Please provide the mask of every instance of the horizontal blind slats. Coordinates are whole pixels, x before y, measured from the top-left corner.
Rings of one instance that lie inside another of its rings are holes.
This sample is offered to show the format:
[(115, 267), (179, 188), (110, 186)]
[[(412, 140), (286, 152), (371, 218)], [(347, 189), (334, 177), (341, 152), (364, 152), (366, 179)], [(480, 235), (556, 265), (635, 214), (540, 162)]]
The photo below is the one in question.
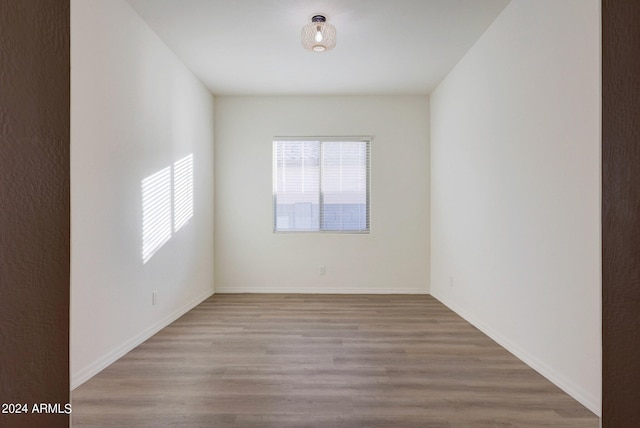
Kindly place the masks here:
[(367, 169), (368, 163), (368, 142), (352, 141), (337, 141), (333, 142), (325, 142), (322, 147), (322, 185), (323, 203), (322, 208), (323, 230), (347, 231), (363, 231), (368, 230), (368, 205), (367, 201), (368, 191)]
[(370, 223), (369, 206), (369, 140), (330, 141), (325, 137), (322, 141), (288, 139), (274, 142), (274, 231), (324, 231), (347, 232), (368, 232)]
[(275, 230), (286, 231), (319, 231), (320, 167), (320, 143), (316, 141), (278, 141), (274, 143), (276, 176), (275, 189), (275, 204), (274, 208)]

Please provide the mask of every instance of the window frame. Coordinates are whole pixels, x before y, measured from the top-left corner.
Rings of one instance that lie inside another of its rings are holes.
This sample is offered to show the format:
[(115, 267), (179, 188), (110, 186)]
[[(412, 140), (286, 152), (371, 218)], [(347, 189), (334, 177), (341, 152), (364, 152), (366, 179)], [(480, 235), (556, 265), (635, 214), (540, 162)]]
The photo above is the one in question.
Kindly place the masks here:
[[(371, 234), (371, 149), (373, 138), (372, 136), (275, 136), (272, 140), (272, 228), (274, 234), (338, 234), (361, 235), (367, 235)], [(322, 144), (326, 142), (359, 142), (366, 143), (366, 220), (366, 230), (342, 230), (322, 229), (324, 199), (322, 186), (323, 172), (323, 155)], [(320, 142), (320, 157), (319, 191), (319, 230), (278, 230), (276, 210), (277, 204), (277, 194), (276, 190), (277, 182), (277, 168), (275, 152), (276, 143), (285, 141), (308, 142)]]

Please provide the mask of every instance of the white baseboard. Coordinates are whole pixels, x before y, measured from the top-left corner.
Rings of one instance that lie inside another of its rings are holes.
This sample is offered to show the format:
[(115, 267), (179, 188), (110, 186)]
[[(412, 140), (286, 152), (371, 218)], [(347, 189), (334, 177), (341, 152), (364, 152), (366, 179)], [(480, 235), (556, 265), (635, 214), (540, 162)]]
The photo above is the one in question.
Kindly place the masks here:
[(161, 319), (145, 330), (115, 348), (89, 365), (75, 373), (71, 377), (71, 390), (73, 390), (100, 372), (123, 356), (142, 343), (208, 298), (214, 294), (213, 290), (209, 290), (193, 299), (186, 304)]
[(309, 288), (282, 286), (256, 286), (249, 285), (245, 286), (234, 286), (230, 287), (220, 286), (216, 286), (215, 290), (217, 294), (253, 293), (258, 294), (350, 294), (428, 294), (427, 288), (373, 288), (351, 287), (341, 287), (335, 286), (327, 287)]
[(595, 398), (554, 369), (527, 351), (514, 344), (509, 340), (461, 308), (441, 296), (432, 294), (432, 296), (470, 323), (536, 371), (561, 389), (594, 413), (596, 416), (601, 417), (601, 410), (600, 405)]

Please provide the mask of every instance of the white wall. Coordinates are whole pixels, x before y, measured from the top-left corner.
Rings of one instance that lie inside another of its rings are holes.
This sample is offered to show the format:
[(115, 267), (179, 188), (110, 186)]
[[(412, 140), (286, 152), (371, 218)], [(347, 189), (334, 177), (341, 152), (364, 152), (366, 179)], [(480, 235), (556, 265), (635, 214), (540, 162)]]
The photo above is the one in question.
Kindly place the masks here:
[[(301, 97), (216, 97), (215, 230), (216, 292), (377, 293), (428, 293), (429, 271), (429, 160), (428, 98), (424, 96), (389, 96)], [(366, 235), (310, 234), (273, 234), (272, 180), (272, 141), (275, 136), (344, 136), (349, 135), (371, 135), (371, 234)], [(319, 275), (319, 265), (326, 265), (326, 275)]]
[(513, 0), (494, 23), (431, 96), (432, 215), (432, 254), (431, 293), (593, 410), (599, 415), (601, 398), (600, 263), (600, 9), (598, 0)]
[[(72, 107), (71, 112), (71, 197), (72, 261), (71, 284), (71, 360), (72, 388), (77, 386), (184, 312), (213, 293), (213, 97), (123, 0), (71, 0)], [(144, 265), (141, 256), (141, 180), (191, 153), (194, 157), (194, 216)], [(152, 290), (158, 290), (158, 305), (152, 306)]]

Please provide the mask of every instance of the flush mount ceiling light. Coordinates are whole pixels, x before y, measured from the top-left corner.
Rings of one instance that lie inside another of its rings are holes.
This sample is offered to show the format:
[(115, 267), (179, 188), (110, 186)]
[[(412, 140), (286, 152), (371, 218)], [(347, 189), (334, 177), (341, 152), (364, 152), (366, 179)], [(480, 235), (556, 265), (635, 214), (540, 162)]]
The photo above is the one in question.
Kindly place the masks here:
[(326, 17), (323, 15), (315, 15), (311, 18), (311, 22), (305, 25), (302, 29), (302, 44), (304, 48), (318, 52), (322, 52), (333, 48), (336, 44), (336, 30), (334, 26), (326, 22)]

